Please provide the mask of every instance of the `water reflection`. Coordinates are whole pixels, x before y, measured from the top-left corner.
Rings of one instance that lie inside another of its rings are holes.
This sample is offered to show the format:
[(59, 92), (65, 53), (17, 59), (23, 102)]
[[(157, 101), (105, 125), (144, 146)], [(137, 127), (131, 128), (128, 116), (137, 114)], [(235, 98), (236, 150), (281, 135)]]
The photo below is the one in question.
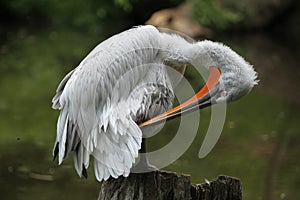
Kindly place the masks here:
[[(98, 193), (100, 184), (96, 182), (91, 167), (88, 180), (79, 178), (75, 172), (72, 159), (68, 158), (61, 167), (51, 160), (51, 153), (55, 135), (55, 125), (58, 113), (50, 109), (50, 102), (57, 85), (63, 76), (77, 64), (101, 39), (98, 34), (92, 34), (87, 37), (86, 33), (61, 29), (40, 31), (22, 30), (10, 36), (1, 44), (0, 53), (0, 133), (0, 191), (1, 199), (95, 199)], [(229, 105), (224, 130), (216, 146), (208, 156), (200, 160), (197, 155), (209, 122), (210, 114), (209, 108), (201, 112), (200, 130), (193, 144), (180, 159), (165, 169), (181, 173), (191, 174), (193, 182), (202, 182), (206, 179), (212, 179), (221, 174), (225, 174), (238, 177), (243, 181), (243, 195), (245, 200), (264, 199), (300, 199), (298, 189), (300, 185), (300, 167), (299, 154), (300, 148), (298, 124), (300, 117), (298, 113), (299, 107), (300, 68), (298, 66), (298, 55), (279, 42), (273, 40), (267, 35), (260, 34), (244, 36), (239, 38), (219, 38), (253, 63), (259, 73), (260, 85), (251, 93), (241, 100)], [(149, 144), (152, 149), (160, 148), (175, 136), (170, 133), (175, 127), (175, 121), (169, 123), (163, 132), (150, 140)], [(186, 76), (195, 81), (191, 70)]]
[[(100, 186), (96, 184), (93, 178), (86, 180), (81, 180), (74, 176), (75, 171), (72, 168), (72, 163), (68, 162), (61, 167), (57, 167), (56, 163), (52, 162), (48, 149), (29, 142), (19, 141), (5, 145), (1, 145), (0, 167), (1, 177), (0, 181), (1, 189), (0, 188), (1, 199), (49, 199), (53, 198), (64, 199), (94, 199), (98, 192)], [(74, 191), (79, 191), (75, 193)]]

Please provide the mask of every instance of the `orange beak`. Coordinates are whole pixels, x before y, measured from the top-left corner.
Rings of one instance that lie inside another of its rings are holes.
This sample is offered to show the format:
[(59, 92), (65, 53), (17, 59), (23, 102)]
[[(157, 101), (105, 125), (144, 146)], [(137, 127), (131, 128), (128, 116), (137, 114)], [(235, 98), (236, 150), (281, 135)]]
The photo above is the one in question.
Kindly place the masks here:
[(194, 96), (183, 103), (159, 115), (140, 124), (139, 123), (139, 127), (143, 127), (160, 123), (164, 122), (163, 121), (172, 119), (182, 115), (182, 114), (186, 114), (202, 108), (204, 108), (211, 105), (210, 96), (210, 91), (216, 87), (219, 81), (221, 74), (221, 70), (217, 67), (214, 66), (210, 67), (210, 73), (207, 81), (204, 87), (196, 94)]

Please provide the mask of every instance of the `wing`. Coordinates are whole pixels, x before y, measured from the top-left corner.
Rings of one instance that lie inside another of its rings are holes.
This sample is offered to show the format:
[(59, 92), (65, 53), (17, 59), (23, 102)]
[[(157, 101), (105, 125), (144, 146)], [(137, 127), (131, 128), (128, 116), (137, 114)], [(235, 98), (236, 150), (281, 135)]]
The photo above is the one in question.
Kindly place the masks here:
[[(89, 156), (93, 155), (94, 159), (95, 171), (96, 176), (99, 181), (108, 179), (110, 177), (127, 176), (140, 148), (141, 143), (142, 133), (135, 120), (151, 116), (164, 111), (167, 104), (158, 103), (150, 108), (151, 103), (160, 98), (157, 85), (166, 85), (166, 87), (171, 87), (165, 77), (167, 73), (160, 71), (164, 65), (157, 63), (156, 59), (157, 53), (157, 49), (151, 48), (152, 43), (160, 43), (152, 40), (151, 34), (156, 34), (157, 30), (151, 30), (144, 32), (142, 36), (137, 41), (136, 34), (133, 30), (114, 37), (95, 48), (81, 63), (77, 68), (66, 76), (58, 87), (57, 93), (53, 99), (53, 108), (61, 110), (57, 125), (57, 136), (53, 154), (58, 156), (59, 165), (72, 150), (76, 171), (81, 176), (86, 176), (86, 169), (89, 165)], [(152, 100), (146, 100), (145, 96), (152, 97)], [(160, 70), (156, 70), (154, 66), (158, 66)]]

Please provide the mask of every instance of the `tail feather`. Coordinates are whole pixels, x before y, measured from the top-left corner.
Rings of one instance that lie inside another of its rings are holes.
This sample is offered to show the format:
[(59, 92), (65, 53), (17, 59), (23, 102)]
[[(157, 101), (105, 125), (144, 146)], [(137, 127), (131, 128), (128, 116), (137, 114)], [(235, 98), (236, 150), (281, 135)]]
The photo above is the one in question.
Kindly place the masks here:
[(77, 147), (74, 152), (73, 156), (75, 168), (79, 176), (82, 177), (82, 176), (87, 177), (87, 174), (86, 169), (88, 168), (89, 164), (89, 154), (87, 150), (83, 145), (81, 142), (77, 145)]
[(68, 73), (60, 83), (56, 91), (56, 95), (53, 97), (52, 102), (52, 108), (55, 109), (60, 109), (61, 106), (59, 100), (60, 102), (60, 97), (64, 89), (66, 84), (74, 72), (76, 70), (72, 70), (72, 71)]
[(74, 151), (73, 157), (74, 163), (75, 168), (79, 176), (81, 177), (82, 169), (83, 166), (82, 161), (82, 148), (81, 141), (77, 146), (75, 150)]
[(55, 146), (53, 150), (53, 162), (55, 160), (58, 154), (59, 150), (59, 142), (56, 142)]
[[(69, 115), (65, 109), (62, 109), (58, 120), (57, 127), (57, 133), (56, 142), (53, 150), (53, 154), (54, 160), (57, 156), (58, 158), (59, 164), (61, 164), (71, 151), (76, 151), (78, 146), (80, 142), (80, 138), (78, 134), (78, 127), (72, 123), (69, 119)], [(87, 163), (87, 161), (84, 162)]]
[(67, 113), (66, 118), (64, 124), (63, 129), (59, 131), (62, 131), (61, 136), (58, 141), (59, 143), (59, 151), (58, 156), (59, 164), (61, 164), (64, 158), (66, 153), (65, 154), (66, 149), (67, 133), (68, 129), (67, 131), (68, 123), (68, 115)]
[(83, 178), (84, 176), (87, 180), (87, 175), (88, 177), (87, 172), (87, 171), (84, 165), (82, 167), (82, 172)]

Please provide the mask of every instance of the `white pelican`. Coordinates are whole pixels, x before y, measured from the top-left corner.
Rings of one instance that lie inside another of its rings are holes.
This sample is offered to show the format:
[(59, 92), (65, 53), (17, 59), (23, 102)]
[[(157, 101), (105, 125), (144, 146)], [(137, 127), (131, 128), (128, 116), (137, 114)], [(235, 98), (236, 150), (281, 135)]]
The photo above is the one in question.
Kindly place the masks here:
[[(142, 139), (144, 127), (182, 114), (191, 111), (195, 108), (202, 108), (214, 104), (236, 100), (248, 93), (257, 82), (257, 76), (251, 65), (228, 47), (219, 43), (208, 41), (202, 41), (194, 43), (190, 43), (178, 35), (162, 33), (153, 26), (148, 25), (133, 28), (113, 36), (98, 45), (77, 67), (64, 77), (60, 84), (52, 101), (54, 109), (61, 110), (57, 124), (57, 135), (53, 154), (54, 158), (58, 156), (59, 165), (72, 150), (76, 170), (80, 177), (87, 176), (86, 171), (89, 165), (89, 158), (91, 154), (94, 158), (94, 167), (95, 175), (98, 181), (106, 180), (110, 177), (128, 176), (142, 146)], [(184, 74), (185, 64), (196, 63), (210, 70), (210, 75), (205, 86), (192, 98), (186, 102), (172, 109), (173, 89), (177, 84), (167, 68), (171, 67)]]

